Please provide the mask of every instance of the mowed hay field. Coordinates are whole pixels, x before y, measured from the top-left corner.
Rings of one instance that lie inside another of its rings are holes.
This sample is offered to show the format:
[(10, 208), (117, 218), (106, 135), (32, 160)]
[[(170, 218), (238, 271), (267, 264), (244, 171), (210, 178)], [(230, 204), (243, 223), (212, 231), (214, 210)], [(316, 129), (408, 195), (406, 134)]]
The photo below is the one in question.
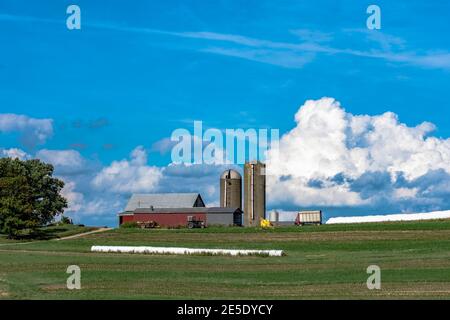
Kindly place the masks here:
[[(419, 299), (423, 298), (450, 299), (450, 220), (434, 221), (293, 227), (282, 227), (271, 230), (236, 228), (213, 228), (190, 230), (152, 230), (118, 229), (67, 240), (44, 240), (27, 243), (15, 243), (0, 237), (0, 299), (339, 299)], [(217, 248), (284, 249), (287, 256), (276, 257), (148, 255), (101, 253), (90, 253), (91, 245), (142, 245)], [(78, 265), (81, 269), (81, 290), (67, 290), (66, 285), (67, 276), (66, 270), (69, 265)], [(381, 268), (382, 290), (367, 290), (367, 267), (374, 264)]]

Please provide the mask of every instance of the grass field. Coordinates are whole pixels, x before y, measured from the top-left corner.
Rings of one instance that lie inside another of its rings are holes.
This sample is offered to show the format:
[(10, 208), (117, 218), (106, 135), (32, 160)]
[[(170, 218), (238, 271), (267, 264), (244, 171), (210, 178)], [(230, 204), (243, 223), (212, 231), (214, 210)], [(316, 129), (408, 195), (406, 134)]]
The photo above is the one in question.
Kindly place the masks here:
[(56, 239), (70, 236), (91, 231), (98, 229), (99, 228), (67, 224), (63, 225), (57, 225), (44, 227), (37, 230), (35, 232), (32, 239), (28, 238), (32, 235), (26, 234), (27, 235), (22, 235), (22, 239), (18, 240), (13, 240), (9, 239), (4, 235), (0, 234), (0, 244), (9, 244), (23, 242), (28, 242), (32, 240), (47, 240)]
[[(450, 220), (436, 221), (342, 225), (329, 225), (305, 227), (285, 227), (272, 230), (263, 230), (247, 228), (212, 228), (192, 230), (152, 230), (118, 229), (74, 239), (57, 241), (50, 240), (27, 243), (15, 243), (0, 237), (0, 298), (9, 299), (216, 299), (353, 299), (450, 298)], [(287, 253), (285, 257), (256, 257), (148, 255), (97, 253), (90, 252), (91, 245), (143, 245), (218, 248), (281, 249)], [(381, 268), (382, 290), (368, 290), (365, 284), (368, 276), (365, 269), (373, 263)], [(67, 290), (66, 285), (66, 268), (70, 265), (78, 265), (81, 269), (81, 290)]]

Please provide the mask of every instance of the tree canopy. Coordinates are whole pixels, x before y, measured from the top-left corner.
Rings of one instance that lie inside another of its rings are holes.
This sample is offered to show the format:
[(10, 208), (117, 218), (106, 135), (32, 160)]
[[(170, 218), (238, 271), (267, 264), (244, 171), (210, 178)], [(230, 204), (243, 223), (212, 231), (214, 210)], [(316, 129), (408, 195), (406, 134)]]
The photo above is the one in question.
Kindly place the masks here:
[(57, 215), (62, 214), (67, 206), (67, 200), (60, 193), (64, 186), (64, 182), (57, 178), (53, 177), (53, 166), (36, 159), (30, 160), (23, 160), (7, 158), (0, 158), (0, 232), (7, 234), (10, 237), (17, 237), (23, 229), (28, 229), (35, 230), (36, 228), (47, 224), (53, 220)]

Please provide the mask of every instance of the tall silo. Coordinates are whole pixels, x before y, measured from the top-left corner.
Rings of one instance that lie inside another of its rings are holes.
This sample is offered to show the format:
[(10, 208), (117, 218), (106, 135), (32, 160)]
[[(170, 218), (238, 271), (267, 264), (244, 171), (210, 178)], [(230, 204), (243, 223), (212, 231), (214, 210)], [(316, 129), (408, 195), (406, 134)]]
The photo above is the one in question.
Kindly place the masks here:
[(220, 206), (223, 207), (242, 208), (242, 179), (240, 174), (236, 170), (230, 169), (223, 172), (220, 179)]
[(253, 161), (251, 162), (246, 162), (244, 166), (244, 226), (259, 226), (261, 219), (265, 219), (266, 203), (266, 187), (265, 164), (258, 161)]

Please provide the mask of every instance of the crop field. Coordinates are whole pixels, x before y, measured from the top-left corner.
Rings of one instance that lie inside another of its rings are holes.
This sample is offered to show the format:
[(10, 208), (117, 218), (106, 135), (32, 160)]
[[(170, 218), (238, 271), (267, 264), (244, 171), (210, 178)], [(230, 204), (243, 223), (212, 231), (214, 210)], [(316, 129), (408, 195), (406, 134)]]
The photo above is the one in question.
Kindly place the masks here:
[[(0, 236), (0, 299), (352, 299), (450, 299), (450, 220), (434, 221), (311, 226), (301, 227), (281, 227), (269, 230), (253, 228), (224, 228), (156, 230), (116, 229), (72, 239), (62, 240), (12, 241)], [(198, 248), (253, 249), (282, 249), (287, 253), (284, 257), (183, 255), (150, 255), (89, 252), (92, 245), (117, 245), (178, 246)], [(366, 284), (367, 276), (366, 270), (369, 265), (378, 265), (381, 269), (381, 290), (368, 290)], [(78, 265), (81, 270), (81, 290), (68, 290), (66, 286), (67, 275), (66, 270), (69, 265)]]

